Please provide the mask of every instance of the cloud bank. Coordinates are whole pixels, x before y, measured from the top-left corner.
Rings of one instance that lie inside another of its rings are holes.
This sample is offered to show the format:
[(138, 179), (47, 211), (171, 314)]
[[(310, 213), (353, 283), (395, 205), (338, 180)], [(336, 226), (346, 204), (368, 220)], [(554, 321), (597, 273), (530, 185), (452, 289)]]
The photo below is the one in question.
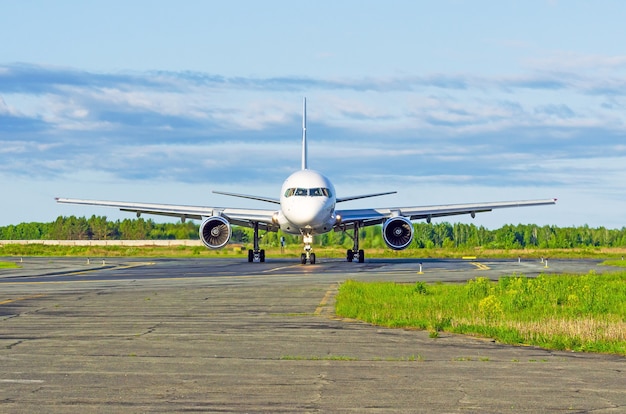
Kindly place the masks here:
[[(519, 188), (540, 198), (579, 193), (591, 200), (599, 194), (625, 204), (626, 160), (626, 130), (624, 56), (602, 59), (578, 57), (557, 68), (554, 62), (536, 61), (526, 74), (482, 76), (460, 73), (368, 78), (226, 77), (210, 73), (157, 71), (113, 73), (96, 73), (67, 68), (20, 64), (0, 65), (0, 175), (5, 180), (70, 180), (79, 173), (123, 182), (206, 184), (223, 189), (235, 186), (279, 185), (287, 174), (300, 166), (301, 97), (308, 96), (309, 165), (325, 173), (350, 194), (365, 186), (386, 187), (390, 181), (407, 188), (436, 188), (445, 196), (448, 188), (467, 185), (494, 190), (491, 199), (499, 199), (499, 188)], [(590, 73), (600, 65), (605, 76), (595, 77)]]

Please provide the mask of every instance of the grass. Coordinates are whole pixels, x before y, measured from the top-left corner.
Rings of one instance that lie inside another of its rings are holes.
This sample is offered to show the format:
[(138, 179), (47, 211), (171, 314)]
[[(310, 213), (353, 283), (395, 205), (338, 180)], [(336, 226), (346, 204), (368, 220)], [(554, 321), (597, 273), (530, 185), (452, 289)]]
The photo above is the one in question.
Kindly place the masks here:
[[(281, 360), (296, 361), (359, 361), (360, 359), (356, 357), (343, 355), (330, 355), (322, 356), (312, 355), (308, 356), (298, 355), (284, 355), (280, 357)], [(377, 358), (372, 359), (373, 361), (394, 362), (414, 362), (416, 361), (421, 362), (425, 359), (420, 355), (413, 355), (415, 354), (404, 357), (399, 357)]]
[(618, 267), (626, 267), (626, 261), (624, 260), (607, 260), (602, 263), (602, 265), (604, 265)]
[[(213, 250), (200, 246), (72, 246), (35, 244), (8, 244), (0, 246), (0, 256), (48, 256), (109, 257), (169, 257), (192, 258), (247, 258), (247, 250), (252, 246), (232, 244), (221, 250)], [(417, 249), (408, 249), (401, 251), (397, 251), (384, 248), (366, 248), (366, 257), (371, 258), (460, 258), (465, 256), (476, 257), (524, 259), (554, 258), (577, 259), (585, 258), (600, 259), (610, 259), (611, 264), (626, 266), (626, 261), (619, 260), (626, 255), (626, 248), (542, 249), (499, 250), (478, 248), (468, 249), (455, 248)], [(302, 251), (302, 245), (289, 245), (282, 254), (280, 249), (261, 245), (266, 251), (266, 257), (274, 257), (299, 258)], [(346, 248), (341, 246), (326, 247), (314, 246), (316, 255), (321, 258), (345, 258)]]
[(23, 245), (17, 244), (7, 244), (0, 247), (0, 255), (7, 256), (29, 256), (62, 257), (66, 256), (77, 257), (173, 257), (188, 258), (211, 257), (247, 257), (247, 250), (244, 255), (244, 252), (239, 245), (219, 250), (210, 250), (200, 246), (116, 246), (112, 245), (106, 246), (73, 246), (30, 244)]
[(13, 262), (0, 262), (0, 269), (19, 268), (20, 266)]
[(445, 284), (428, 284), (421, 282), (411, 285), (388, 282), (371, 283), (348, 281), (341, 286), (336, 299), (336, 312), (339, 316), (357, 319), (381, 326), (424, 329), (431, 331), (431, 337), (436, 338), (439, 332), (459, 333), (493, 338), (503, 343), (533, 345), (551, 349), (596, 352), (626, 355), (626, 272), (599, 275), (592, 273), (584, 275), (542, 275), (534, 279), (517, 275), (501, 278), (497, 283), (484, 278), (476, 278), (463, 285)]
[(349, 356), (341, 355), (314, 356), (316, 355), (308, 356), (290, 355), (280, 356), (280, 360), (303, 361), (358, 361), (358, 358)]

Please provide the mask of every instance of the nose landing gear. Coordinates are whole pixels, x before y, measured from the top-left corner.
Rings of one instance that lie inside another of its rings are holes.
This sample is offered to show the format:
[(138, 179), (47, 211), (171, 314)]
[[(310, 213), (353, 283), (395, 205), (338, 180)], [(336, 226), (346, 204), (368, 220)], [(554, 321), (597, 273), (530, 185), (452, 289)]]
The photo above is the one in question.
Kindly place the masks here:
[(303, 234), (304, 250), (305, 252), (301, 254), (301, 264), (306, 264), (308, 261), (311, 265), (316, 263), (316, 255), (312, 251), (311, 244), (313, 240), (313, 236), (310, 234)]

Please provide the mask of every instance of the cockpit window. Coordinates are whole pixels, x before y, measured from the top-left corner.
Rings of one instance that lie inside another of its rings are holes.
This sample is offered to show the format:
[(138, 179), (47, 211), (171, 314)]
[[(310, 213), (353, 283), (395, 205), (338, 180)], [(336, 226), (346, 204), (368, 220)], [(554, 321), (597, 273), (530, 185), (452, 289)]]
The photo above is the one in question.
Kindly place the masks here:
[(323, 188), (312, 188), (308, 189), (302, 188), (290, 188), (285, 191), (284, 196), (287, 198), (293, 196), (307, 196), (320, 197), (320, 196), (331, 197), (332, 194), (328, 188)]

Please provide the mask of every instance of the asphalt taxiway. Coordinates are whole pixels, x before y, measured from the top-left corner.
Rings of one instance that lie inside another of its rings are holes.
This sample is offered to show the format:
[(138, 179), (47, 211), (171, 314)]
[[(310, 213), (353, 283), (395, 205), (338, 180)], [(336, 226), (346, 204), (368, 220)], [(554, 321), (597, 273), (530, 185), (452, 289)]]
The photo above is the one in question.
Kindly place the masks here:
[(487, 340), (444, 334), (435, 339), (422, 331), (383, 328), (336, 318), (333, 313), (334, 293), (345, 279), (369, 280), (462, 282), (477, 276), (493, 278), (515, 273), (534, 275), (543, 272), (585, 273), (606, 271), (597, 261), (551, 260), (547, 265), (538, 260), (428, 260), (424, 259), (370, 260), (363, 264), (321, 259), (317, 265), (299, 265), (290, 260), (270, 260), (260, 265), (233, 259), (92, 259), (23, 258), (21, 269), (0, 269), (0, 412), (364, 412), (624, 412), (626, 408), (624, 385), (625, 357), (549, 351), (538, 348), (507, 346)]

